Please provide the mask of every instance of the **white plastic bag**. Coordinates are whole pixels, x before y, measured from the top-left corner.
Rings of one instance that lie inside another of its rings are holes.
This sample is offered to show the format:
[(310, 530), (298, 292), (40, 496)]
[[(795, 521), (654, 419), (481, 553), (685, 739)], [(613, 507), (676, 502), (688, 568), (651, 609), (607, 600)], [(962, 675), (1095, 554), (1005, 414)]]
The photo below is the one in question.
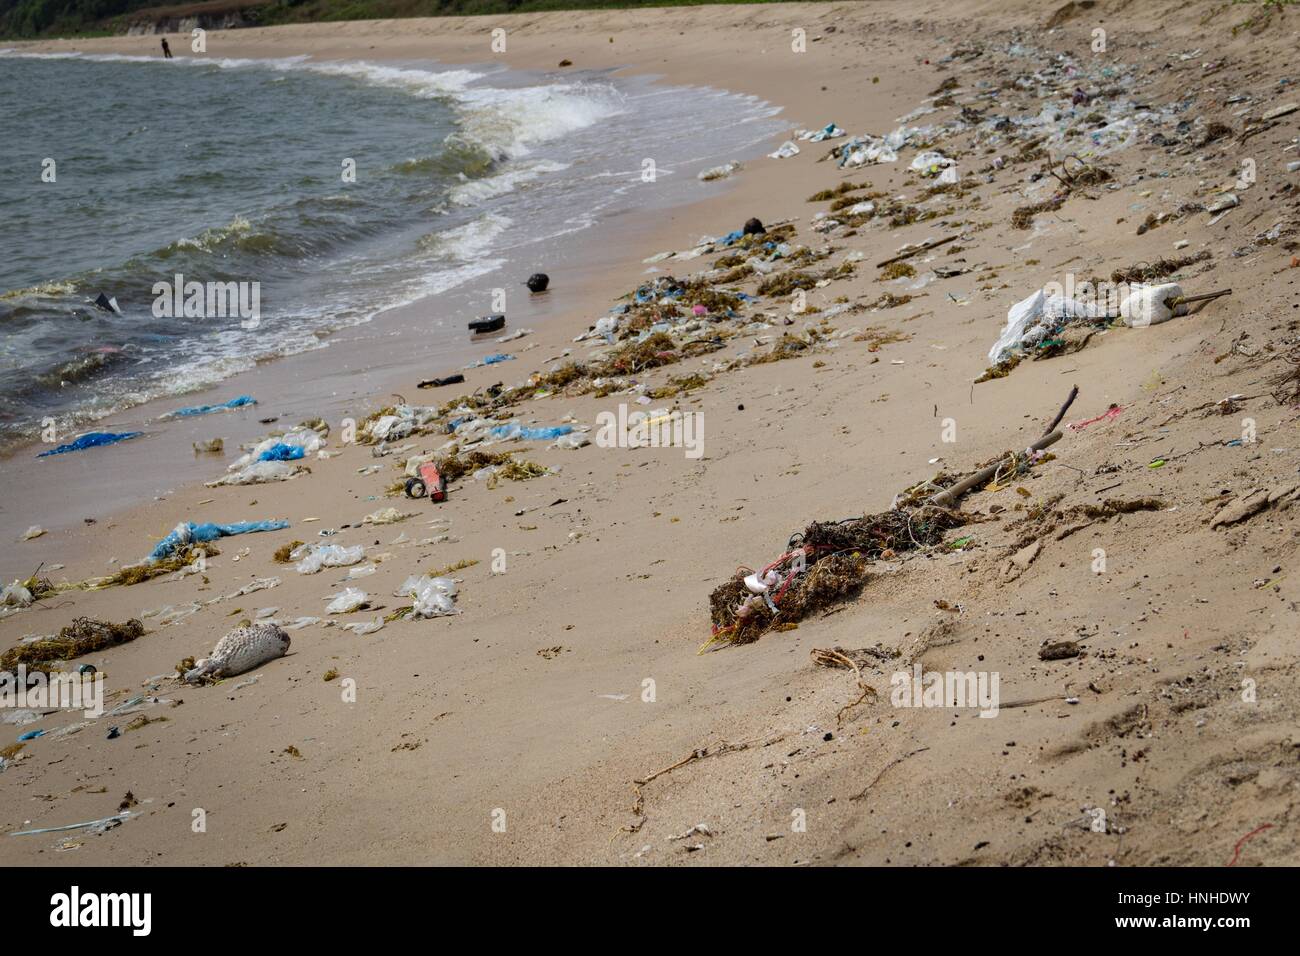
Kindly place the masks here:
[(364, 558), (364, 546), (359, 544), (351, 547), (329, 544), (331, 545), (316, 545), (296, 564), (296, 570), (303, 574), (314, 574), (326, 567), (339, 567), (357, 564)]
[(1178, 314), (1175, 308), (1168, 306), (1167, 300), (1180, 298), (1185, 294), (1178, 283), (1167, 283), (1156, 285), (1137, 285), (1120, 305), (1120, 314), (1126, 326), (1133, 327), (1144, 327), (1162, 323), (1174, 317)]
[(246, 485), (286, 480), (292, 478), (302, 470), (302, 466), (292, 461), (255, 461), (238, 471), (205, 483), (206, 488), (230, 485)]
[(410, 596), (413, 600), (412, 616), (427, 618), (457, 613), (454, 603), (456, 585), (454, 579), (443, 577), (434, 578), (426, 576), (410, 576), (398, 591), (397, 596)]
[(354, 611), (367, 602), (368, 596), (364, 591), (357, 588), (348, 587), (333, 597), (326, 609), (328, 613), (333, 614), (348, 613)]
[(1008, 311), (1006, 324), (999, 338), (988, 354), (990, 364), (995, 365), (1004, 359), (1008, 353), (1026, 343), (1040, 341), (1046, 332), (1046, 328), (1036, 333), (1036, 328), (1045, 323), (1056, 324), (1061, 319), (1093, 318), (1100, 316), (1095, 305), (1056, 294), (1049, 296), (1041, 289), (1012, 306)]
[(0, 593), (0, 606), (29, 607), (33, 602), (33, 595), (20, 581), (16, 580), (11, 584), (6, 586)]
[(955, 161), (935, 151), (924, 151), (916, 156), (911, 164), (911, 169), (919, 172), (924, 176), (928, 175), (932, 176), (938, 174), (940, 170), (950, 166), (955, 165)]

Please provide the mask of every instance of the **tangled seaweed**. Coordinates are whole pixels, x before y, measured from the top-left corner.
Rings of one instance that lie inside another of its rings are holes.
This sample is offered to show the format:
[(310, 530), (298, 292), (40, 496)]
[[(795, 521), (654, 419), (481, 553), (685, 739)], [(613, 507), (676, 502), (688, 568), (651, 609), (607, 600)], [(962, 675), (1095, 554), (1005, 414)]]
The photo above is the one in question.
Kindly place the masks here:
[(1300, 345), (1291, 349), (1283, 358), (1291, 367), (1276, 377), (1272, 382), (1271, 393), (1274, 399), (1281, 405), (1295, 404), (1300, 401)]
[(1113, 271), (1111, 278), (1114, 283), (1146, 283), (1170, 276), (1190, 265), (1211, 259), (1210, 250), (1204, 250), (1198, 253), (1177, 259), (1158, 259), (1153, 263), (1137, 263), (1124, 269)]
[(1060, 191), (1049, 199), (1041, 202), (1019, 207), (1013, 211), (1011, 218), (1011, 224), (1015, 229), (1026, 230), (1032, 227), (1036, 215), (1044, 212), (1055, 211), (1062, 206), (1069, 195), (1068, 191)]
[(709, 596), (714, 636), (704, 647), (717, 643), (745, 644), (757, 640), (765, 631), (794, 625), (807, 615), (855, 596), (869, 580), (869, 561), (939, 544), (947, 530), (964, 525), (969, 517), (960, 512), (933, 506), (898, 508), (876, 515), (836, 522), (811, 522), (804, 531), (792, 537), (787, 554), (759, 572), (761, 578), (774, 574), (777, 581), (762, 597), (751, 594), (743, 579), (753, 571), (744, 567)]
[(182, 570), (195, 563), (220, 554), (219, 550), (210, 543), (204, 542), (192, 545), (182, 553), (177, 553), (153, 562), (126, 566), (120, 569), (112, 575), (95, 581), (95, 589), (118, 585), (129, 586)]
[(58, 635), (21, 644), (0, 654), (0, 668), (7, 669), (23, 664), (30, 669), (46, 667), (53, 662), (70, 660), (91, 653), (133, 641), (145, 633), (144, 625), (136, 618), (119, 624), (80, 616), (59, 631)]
[(479, 450), (474, 450), (463, 456), (453, 453), (440, 460), (437, 465), (439, 473), (449, 483), (457, 481), (465, 476), (485, 467), (504, 465), (512, 460), (513, 452), (490, 452)]

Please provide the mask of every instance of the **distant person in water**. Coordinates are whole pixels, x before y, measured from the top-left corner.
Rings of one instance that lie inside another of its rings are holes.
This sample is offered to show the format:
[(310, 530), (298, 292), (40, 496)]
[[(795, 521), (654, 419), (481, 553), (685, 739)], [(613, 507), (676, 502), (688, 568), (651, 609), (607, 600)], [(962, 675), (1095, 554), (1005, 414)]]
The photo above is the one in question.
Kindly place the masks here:
[(169, 59), (174, 58), (170, 50), (169, 45), (165, 37), (161, 39), (161, 46), (164, 58)]

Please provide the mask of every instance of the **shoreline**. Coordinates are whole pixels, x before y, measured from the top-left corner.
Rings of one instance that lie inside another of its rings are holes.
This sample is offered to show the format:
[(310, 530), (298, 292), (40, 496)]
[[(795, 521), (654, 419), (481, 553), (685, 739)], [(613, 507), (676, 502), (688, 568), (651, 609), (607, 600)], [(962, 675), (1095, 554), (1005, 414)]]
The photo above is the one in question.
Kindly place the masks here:
[[(75, 528), (77, 518), (117, 519), (177, 492), (177, 483), (192, 488), (211, 478), (217, 458), (197, 456), (176, 468), (177, 459), (189, 458), (190, 445), (224, 431), (228, 449), (265, 432), (257, 420), (269, 414), (284, 419), (361, 417), (392, 395), (414, 392), (415, 379), (453, 373), (493, 343), (494, 335), (477, 342), (455, 334), (426, 339), (420, 328), (436, 314), (435, 325), (456, 324), (485, 311), (486, 289), (497, 284), (511, 288), (522, 276), (497, 271), (465, 281), (450, 289), (379, 311), (368, 321), (319, 334), (322, 348), (268, 358), (211, 386), (182, 394), (155, 398), (99, 418), (74, 432), (147, 430), (141, 440), (95, 451), (95, 475), (81, 475), (70, 458), (58, 479), (69, 497), (94, 503), (61, 527), (37, 510), (45, 494), (39, 478), (62, 461), (26, 461), (45, 445), (36, 441), (13, 445), (0, 456), (16, 491), (0, 519), (0, 535), (17, 537), (35, 523), (51, 531)], [(686, 212), (704, 203), (716, 203), (736, 187), (735, 181), (692, 184), (701, 195), (655, 197), (651, 205), (638, 208), (634, 227), (616, 215), (570, 234), (545, 249), (561, 287), (542, 296), (512, 295), (507, 333), (540, 326), (517, 347), (558, 349), (602, 315), (619, 287), (601, 275), (637, 258), (646, 225), (653, 236), (679, 233), (672, 224), (685, 219), (707, 233), (708, 214)], [(159, 416), (181, 405), (204, 404), (249, 393), (261, 403), (245, 411), (187, 420), (161, 420)], [(144, 456), (169, 459), (173, 469), (160, 484), (142, 485), (132, 461)], [(340, 384), (335, 392), (303, 395), (292, 383), (322, 376)], [(100, 40), (89, 52), (128, 53), (143, 37)], [(414, 341), (418, 354), (431, 342), (426, 365), (417, 366), (408, 347), (395, 349), (383, 342), (396, 336)], [(499, 377), (501, 370), (488, 368), (466, 374), (475, 387)], [(466, 59), (451, 63), (430, 58), (430, 65), (488, 68), (490, 63)], [(259, 59), (264, 51), (233, 47), (222, 54), (241, 59)], [(555, 80), (528, 68), (516, 69), (515, 80)], [(411, 63), (404, 55), (373, 56), (375, 63)], [(350, 357), (358, 350), (375, 364), (359, 370)], [(569, 319), (563, 329), (555, 326), (561, 314), (591, 316)], [(18, 566), (0, 568), (0, 575), (22, 576)], [(105, 483), (115, 490), (111, 498), (101, 496)], [(33, 52), (47, 52), (45, 42), (33, 45)], [(213, 36), (214, 47), (227, 37)], [(327, 63), (336, 57), (314, 57)]]
[[(49, 554), (71, 578), (103, 573), (104, 558), (133, 559), (178, 521), (291, 518), (291, 529), (224, 539), (203, 574), (59, 596), (1, 621), (7, 647), (22, 633), (51, 633), (81, 613), (118, 622), (158, 607), (220, 599), (131, 643), (89, 656), (118, 696), (156, 696), (144, 725), (111, 742), (98, 726), (30, 742), (4, 769), (0, 830), (97, 819), (130, 788), (140, 813), (109, 834), (3, 841), (5, 859), (26, 864), (445, 863), (652, 865), (1068, 865), (1223, 863), (1242, 834), (1294, 806), (1286, 742), (1296, 715), (1293, 495), (1295, 408), (1249, 387), (1288, 346), (1285, 243), (1252, 239), (1292, 206), (1268, 201), (1287, 181), (1274, 160), (1290, 133), (1280, 129), (1255, 138), (1262, 178), (1213, 232), (1197, 217), (1139, 235), (1135, 224), (1235, 174), (1228, 142), (1180, 153), (1144, 142), (1103, 158), (1113, 183), (1067, 201), (1023, 231), (1008, 224), (1015, 208), (1051, 195), (1032, 165), (997, 167), (967, 140), (951, 135), (970, 195), (926, 197), (908, 146), (897, 163), (839, 171), (816, 143), (789, 160), (756, 159), (709, 197), (623, 229), (579, 284), (559, 283), (539, 306), (554, 312), (503, 379), (545, 367), (620, 294), (647, 279), (645, 259), (758, 217), (768, 224), (794, 218), (795, 242), (829, 252), (816, 270), (855, 265), (807, 292), (833, 329), (816, 349), (775, 362), (743, 362), (806, 325), (775, 295), (753, 308), (772, 320), (710, 352), (640, 376), (654, 387), (694, 371), (708, 383), (656, 403), (706, 415), (705, 456), (694, 461), (677, 449), (508, 447), (557, 471), (525, 482), (456, 482), (445, 504), (382, 497), (398, 470), (358, 444), (289, 482), (238, 489), (183, 486), (165, 500), (11, 548), (26, 566)], [(1016, 61), (1005, 51), (1017, 28), (1042, 30), (1047, 11), (975, 1), (965, 4), (804, 5), (522, 16), (512, 67), (572, 58), (579, 68), (604, 69), (615, 56), (675, 84), (711, 74), (781, 107), (792, 125), (884, 134), (952, 77), (961, 108), (996, 81), (1051, 68), (1056, 52), (1086, 49), (1092, 23), (1076, 17)], [(886, 511), (898, 492), (941, 470), (959, 474), (1034, 440), (1074, 383), (1081, 387), (1054, 455), (1009, 483), (974, 491), (962, 507), (973, 521), (938, 547), (876, 558), (861, 594), (745, 645), (696, 654), (711, 632), (709, 596), (740, 564), (760, 568), (811, 522)], [(1106, 328), (1079, 349), (975, 386), (1010, 306), (1065, 268), (1095, 275), (1167, 254), (1182, 239), (1213, 257), (1181, 274), (1189, 291), (1234, 286), (1234, 298), (1151, 329)], [(229, 627), (270, 607), (282, 621), (322, 612), (347, 569), (304, 575), (272, 559), (274, 549), (332, 527), (331, 543), (364, 546), (377, 571), (353, 581), (380, 606), (336, 621), (367, 622), (402, 603), (392, 592), (408, 574), (462, 564), (456, 616), (390, 624), (366, 636), (319, 624), (294, 631), (290, 655), (212, 689), (165, 681), (171, 663), (206, 651)], [(477, 19), (239, 30), (241, 50), (307, 41), (320, 56), (372, 45), (397, 58), (426, 43), (448, 64), (483, 40)], [(1257, 38), (1230, 41), (1231, 67), (1203, 78), (1200, 59), (1179, 60), (1186, 14), (1152, 48), (1118, 45), (1115, 68), (1160, 57), (1172, 70), (1134, 73), (1144, 96), (1164, 105), (1196, 89), (1212, 117), (1229, 87), (1268, 97), (1252, 73), (1272, 54)], [(997, 720), (947, 708), (891, 709), (890, 672), (999, 672), (1004, 703)], [(814, 231), (812, 195), (847, 182), (939, 212), (932, 220)], [(511, 411), (530, 422), (592, 421), (633, 397), (589, 392), (525, 401)], [(958, 232), (960, 244), (914, 257), (918, 275), (889, 280), (874, 267), (905, 246)], [(859, 649), (875, 698), (858, 697), (852, 673), (810, 663), (814, 648)], [(1295, 839), (1280, 827), (1252, 842), (1253, 860), (1296, 862)], [(763, 58), (805, 22), (818, 66)], [(1211, 521), (1257, 488), (1285, 492), (1225, 529)], [(1052, 661), (1039, 648), (1067, 637), (1086, 645), (1083, 655)], [(1137, 15), (1107, 20), (1117, 37), (1153, 38)], [(362, 516), (391, 505), (414, 515), (393, 527), (362, 523)], [(1238, 706), (1242, 673), (1259, 677), (1261, 707)], [(1259, 427), (1260, 446), (1230, 445), (1244, 413)], [(721, 255), (658, 263), (682, 279)], [(1214, 403), (1231, 393), (1250, 394), (1240, 414), (1217, 415)], [(1091, 831), (1080, 807), (1106, 807), (1109, 830)], [(356, 681), (357, 703), (343, 703), (329, 671)], [(190, 836), (193, 807), (211, 815), (208, 835)], [(686, 847), (678, 836), (703, 821), (711, 833)], [(497, 380), (490, 370), (467, 377), (467, 390)], [(1106, 503), (1161, 500), (1120, 514)], [(1002, 86), (1022, 114), (1034, 99)], [(964, 43), (988, 50), (940, 62)], [(32, 726), (65, 730), (63, 714)]]

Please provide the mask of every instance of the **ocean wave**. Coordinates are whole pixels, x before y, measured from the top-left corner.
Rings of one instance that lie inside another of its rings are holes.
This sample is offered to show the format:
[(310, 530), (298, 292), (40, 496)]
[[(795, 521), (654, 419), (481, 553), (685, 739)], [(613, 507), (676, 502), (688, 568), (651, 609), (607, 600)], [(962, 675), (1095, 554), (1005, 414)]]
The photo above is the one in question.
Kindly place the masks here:
[(429, 255), (437, 258), (448, 257), (462, 262), (475, 261), (491, 249), (496, 240), (514, 224), (509, 217), (496, 213), (490, 213), (463, 225), (447, 230), (431, 233), (420, 238), (418, 245)]
[(560, 172), (568, 168), (570, 164), (551, 161), (543, 161), (534, 164), (508, 169), (496, 175), (480, 179), (469, 179), (452, 188), (450, 195), (451, 200), (455, 205), (468, 206), (475, 205), (487, 200), (513, 191), (518, 187), (549, 173)]
[(60, 388), (85, 382), (111, 367), (124, 361), (127, 356), (119, 349), (102, 348), (94, 350), (78, 356), (46, 372), (36, 376), (35, 381), (38, 385), (47, 388)]
[(303, 56), (264, 59), (179, 57), (167, 63), (154, 56), (70, 52), (36, 53), (0, 50), (2, 56), (44, 59), (77, 59), (92, 62), (146, 63), (158, 66), (178, 64), (192, 68), (302, 70), (322, 75), (346, 77), (377, 86), (400, 90), (419, 97), (443, 99), (462, 110), (467, 137), (499, 160), (525, 157), (532, 146), (568, 135), (626, 111), (624, 96), (609, 83), (584, 82), (497, 88), (481, 83), (492, 74), (464, 69), (435, 70), (384, 65), (365, 61), (316, 61)]
[(45, 282), (26, 288), (0, 293), (0, 301), (42, 297), (56, 297), (74, 294), (77, 290), (76, 283), (70, 280)]

